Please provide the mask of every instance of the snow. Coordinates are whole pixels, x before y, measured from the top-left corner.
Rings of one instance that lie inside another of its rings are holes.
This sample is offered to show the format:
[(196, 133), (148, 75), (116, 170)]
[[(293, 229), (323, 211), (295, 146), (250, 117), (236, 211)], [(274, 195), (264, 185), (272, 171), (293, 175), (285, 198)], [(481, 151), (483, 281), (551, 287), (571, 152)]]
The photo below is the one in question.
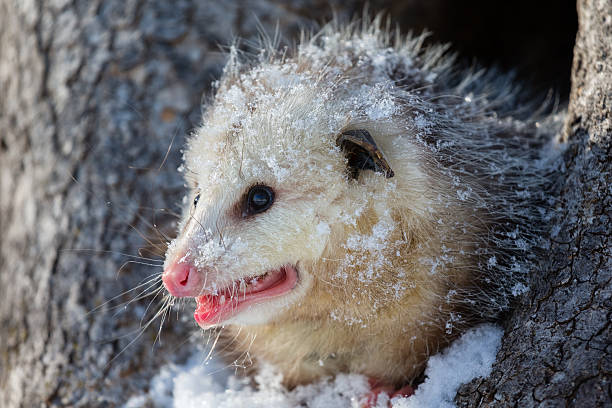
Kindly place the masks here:
[(316, 231), (319, 236), (324, 237), (329, 236), (331, 232), (331, 228), (330, 228), (329, 224), (320, 221), (316, 228)]
[(429, 407), (450, 408), (455, 407), (453, 400), (460, 385), (468, 382), (477, 377), (487, 377), (490, 373), (501, 343), (503, 332), (501, 328), (491, 325), (482, 325), (465, 333), (461, 338), (456, 341), (446, 350), (441, 353), (430, 358), (425, 373), (427, 379), (416, 390), (414, 395), (408, 398), (400, 398), (392, 400), (394, 408), (412, 408)]
[(511, 292), (513, 296), (518, 296), (525, 293), (529, 291), (529, 287), (519, 282), (512, 287)]
[[(205, 408), (286, 408), (297, 407), (324, 408), (361, 407), (369, 390), (367, 378), (356, 374), (341, 374), (333, 379), (324, 379), (312, 384), (298, 387), (289, 392), (281, 385), (282, 377), (271, 365), (263, 364), (254, 379), (255, 386), (251, 385), (250, 379), (236, 376), (231, 368), (214, 359), (203, 362), (206, 353), (199, 351), (183, 365), (166, 365), (151, 381), (148, 394), (133, 397), (125, 404), (124, 408), (139, 408), (151, 403), (156, 407)], [(478, 377), (485, 377), (489, 375), (501, 342), (503, 330), (495, 325), (485, 324), (470, 330), (444, 351), (430, 358), (425, 372), (426, 380), (416, 388), (415, 395), (408, 397), (396, 397), (391, 400), (392, 408), (426, 408), (431, 407), (450, 408), (455, 406), (453, 400), (460, 385)], [(377, 406), (386, 407), (387, 395), (380, 395)]]

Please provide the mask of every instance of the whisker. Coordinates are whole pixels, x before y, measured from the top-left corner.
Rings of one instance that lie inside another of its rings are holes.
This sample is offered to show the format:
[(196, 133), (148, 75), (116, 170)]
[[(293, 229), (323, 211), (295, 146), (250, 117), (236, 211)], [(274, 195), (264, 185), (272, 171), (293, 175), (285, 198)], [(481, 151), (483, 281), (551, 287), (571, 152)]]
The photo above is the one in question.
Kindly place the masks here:
[(163, 159), (162, 162), (157, 170), (158, 170), (158, 173), (162, 169), (168, 157), (171, 150), (172, 146), (179, 131), (179, 127), (177, 126), (174, 133), (167, 150)]
[[(150, 300), (143, 314), (143, 316), (140, 322), (141, 326), (143, 321), (147, 314), (151, 306), (160, 293), (163, 293), (163, 287), (158, 288), (160, 289), (155, 290), (153, 298)], [(159, 308), (162, 309), (165, 305), (165, 303), (162, 303), (162, 307)], [(151, 321), (147, 322), (150, 323)]]
[(171, 306), (170, 303), (170, 299), (169, 297), (165, 297), (163, 301), (162, 311), (163, 310), (165, 311), (164, 312), (161, 317), (160, 325), (153, 343), (153, 348), (158, 341), (159, 341), (161, 345), (161, 334), (164, 322), (165, 322), (166, 316), (170, 316), (170, 310)]
[(141, 238), (142, 238), (154, 248), (155, 248), (161, 252), (165, 252), (163, 248), (157, 244), (154, 243), (144, 234), (135, 226), (131, 223), (127, 223), (130, 227), (136, 231)]
[(211, 347), (209, 352), (205, 358), (205, 361), (209, 361), (210, 359), (221, 334), (221, 331), (219, 330), (216, 337), (214, 342), (212, 346)]
[(105, 365), (105, 368), (109, 367), (115, 360), (119, 357), (133, 344), (140, 339), (140, 338), (144, 333), (146, 330), (155, 320), (158, 317), (161, 310), (155, 314), (155, 315), (145, 326), (140, 329), (138, 335), (132, 340), (116, 355)]
[(130, 261), (125, 261), (123, 265), (126, 265), (131, 263), (136, 264), (158, 268), (159, 267), (163, 267), (163, 263), (153, 263), (140, 261), (132, 260), (128, 260)]
[[(135, 302), (146, 298), (154, 295), (157, 296), (159, 292), (163, 290), (163, 286), (160, 287), (150, 292), (148, 291), (155, 285), (153, 284), (148, 287), (142, 292), (134, 298), (123, 304), (110, 308), (110, 310), (121, 309), (125, 309), (131, 304)], [(118, 311), (112, 316), (114, 317), (118, 315), (120, 311)], [(146, 310), (145, 313), (146, 315)]]
[[(107, 305), (113, 301), (129, 293), (139, 289), (143, 286), (151, 284), (155, 280), (161, 279), (161, 275), (155, 273), (153, 277), (149, 276), (145, 282), (141, 283), (136, 286), (121, 293), (115, 296), (96, 307), (85, 314), (87, 316), (92, 313), (93, 313)], [(111, 308), (111, 310), (118, 307), (122, 307), (128, 304), (124, 304)]]
[(123, 256), (132, 258), (145, 260), (153, 262), (159, 262), (163, 264), (163, 259), (158, 259), (150, 258), (139, 256), (129, 254), (118, 251), (106, 250), (91, 249), (83, 248), (65, 248), (60, 250), (60, 251), (83, 252), (89, 252), (101, 254), (117, 254)]

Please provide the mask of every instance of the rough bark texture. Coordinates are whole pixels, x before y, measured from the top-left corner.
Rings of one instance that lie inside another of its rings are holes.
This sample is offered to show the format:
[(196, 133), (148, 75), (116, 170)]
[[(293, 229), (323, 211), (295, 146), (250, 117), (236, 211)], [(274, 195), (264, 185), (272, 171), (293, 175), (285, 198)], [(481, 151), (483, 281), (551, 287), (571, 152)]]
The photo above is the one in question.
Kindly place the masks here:
[[(140, 318), (153, 317), (146, 299), (112, 311), (141, 292), (126, 293), (106, 306), (105, 301), (160, 273), (161, 267), (126, 263), (145, 243), (138, 231), (151, 235), (151, 223), (168, 224), (172, 217), (163, 208), (174, 208), (183, 195), (182, 181), (176, 171), (181, 153), (175, 146), (165, 158), (174, 135), (174, 146), (182, 145), (185, 135), (199, 122), (201, 96), (208, 91), (211, 80), (219, 76), (224, 57), (217, 47), (235, 36), (252, 39), (257, 35), (258, 18), (264, 27), (278, 26), (286, 38), (293, 38), (313, 17), (321, 21), (332, 13), (324, 0), (222, 2), (141, 0), (0, 0), (0, 232), (0, 406), (116, 406), (146, 389), (151, 375), (163, 362), (182, 357), (185, 341), (199, 341), (188, 336), (193, 325), (172, 319), (162, 333), (162, 343), (152, 347), (158, 330), (148, 329), (138, 340)], [(570, 142), (563, 176), (557, 225), (551, 232), (554, 241), (549, 262), (530, 293), (508, 322), (508, 333), (492, 377), (463, 387), (457, 403), (467, 406), (595, 406), (610, 402), (610, 228), (610, 184), (612, 12), (610, 2), (580, 1), (580, 25), (573, 71), (573, 85), (566, 134)], [(338, 2), (334, 8), (344, 16), (360, 11), (360, 1)], [(159, 296), (150, 307), (159, 306)]]
[[(273, 2), (269, 1), (232, 2), (208, 1), (65, 0), (45, 1), (1, 0), (0, 5), (0, 259), (0, 406), (112, 406), (125, 402), (128, 396), (144, 390), (155, 367), (172, 358), (178, 357), (194, 326), (163, 330), (162, 345), (152, 347), (158, 330), (148, 330), (129, 347), (139, 332), (139, 323), (149, 302), (139, 302), (117, 310), (109, 309), (135, 297), (141, 290), (127, 294), (96, 311), (88, 313), (108, 299), (134, 287), (148, 276), (160, 276), (161, 268), (131, 264), (121, 267), (144, 243), (137, 230), (149, 234), (147, 222), (164, 221), (168, 214), (153, 209), (174, 208), (183, 195), (182, 179), (176, 171), (181, 153), (175, 147), (159, 171), (173, 136), (175, 146), (182, 146), (184, 136), (199, 122), (201, 99), (213, 79), (219, 76), (225, 58), (218, 44), (227, 44), (236, 35), (249, 40), (257, 36), (258, 25), (272, 27), (279, 21), (281, 30), (289, 39), (298, 35), (300, 26), (308, 25), (308, 13), (332, 10), (322, 1)], [(159, 295), (150, 306), (155, 310), (160, 304)]]
[(612, 74), (612, 3), (607, 0), (580, 0), (578, 4), (579, 28), (575, 45), (570, 103), (563, 133), (568, 146), (565, 156), (565, 171), (560, 177), (561, 188), (557, 206), (558, 217), (550, 232), (552, 243), (548, 257), (532, 286), (534, 290), (526, 296), (507, 323), (505, 336), (492, 374), (489, 378), (476, 380), (460, 389), (457, 398), (458, 406), (515, 407), (595, 407), (612, 406), (612, 334), (610, 326), (612, 314)]

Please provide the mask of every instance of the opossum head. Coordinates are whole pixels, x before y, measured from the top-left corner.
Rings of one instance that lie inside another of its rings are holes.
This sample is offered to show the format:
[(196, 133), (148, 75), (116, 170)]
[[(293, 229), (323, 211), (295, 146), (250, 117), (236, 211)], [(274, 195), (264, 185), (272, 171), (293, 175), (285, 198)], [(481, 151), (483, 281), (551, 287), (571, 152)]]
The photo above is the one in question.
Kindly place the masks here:
[(225, 324), (259, 324), (289, 319), (346, 315), (347, 302), (365, 308), (363, 314), (382, 306), (383, 298), (410, 290), (401, 271), (407, 261), (399, 251), (416, 244), (414, 238), (421, 233), (420, 220), (425, 219), (430, 207), (426, 176), (420, 171), (418, 150), (404, 138), (406, 127), (398, 128), (393, 119), (400, 112), (386, 85), (344, 80), (341, 73), (313, 74), (299, 64), (269, 63), (244, 73), (229, 76), (219, 86), (215, 100), (205, 114), (204, 123), (191, 138), (184, 156), (184, 169), (190, 192), (178, 237), (169, 245), (163, 277), (164, 285), (176, 297), (193, 297), (197, 300), (196, 321), (203, 327)]

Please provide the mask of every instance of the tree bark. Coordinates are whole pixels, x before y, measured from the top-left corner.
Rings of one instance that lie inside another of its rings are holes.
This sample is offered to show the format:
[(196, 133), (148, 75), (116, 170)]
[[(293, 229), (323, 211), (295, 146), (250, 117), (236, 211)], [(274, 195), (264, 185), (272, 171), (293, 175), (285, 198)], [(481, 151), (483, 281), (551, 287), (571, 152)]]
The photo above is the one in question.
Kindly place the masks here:
[[(309, 26), (309, 13), (332, 12), (324, 1), (273, 2), (269, 1), (225, 2), (132, 0), (65, 0), (43, 1), (1, 0), (0, 5), (0, 227), (0, 329), (0, 407), (65, 406), (115, 406), (147, 388), (150, 377), (162, 363), (180, 357), (191, 330), (174, 321), (163, 332), (161, 345), (153, 346), (158, 330), (150, 328), (138, 339), (139, 327), (150, 300), (154, 311), (161, 303), (160, 295), (113, 310), (145, 289), (124, 294), (108, 305), (103, 302), (133, 288), (153, 275), (159, 288), (160, 260), (131, 259), (145, 243), (139, 233), (150, 234), (150, 222), (165, 222), (169, 213), (154, 209), (175, 208), (185, 192), (177, 169), (184, 137), (200, 120), (201, 99), (213, 79), (219, 77), (225, 57), (219, 48), (237, 36), (253, 40), (258, 34), (258, 26), (273, 27), (278, 20), (281, 33), (295, 39), (300, 27)], [(123, 263), (133, 260), (158, 266)]]
[(506, 333), (490, 378), (476, 380), (460, 389), (456, 401), (460, 407), (566, 407), (597, 407), (612, 406), (612, 384), (609, 379), (612, 369), (612, 334), (610, 327), (612, 312), (612, 218), (612, 2), (605, 0), (578, 0), (579, 27), (574, 52), (570, 101), (562, 138), (568, 145), (564, 156), (565, 170), (560, 176), (561, 186), (557, 203), (557, 217), (550, 231), (552, 245), (541, 271), (537, 271), (530, 293), (523, 298), (506, 325)]
[[(220, 74), (224, 58), (217, 44), (227, 45), (235, 35), (250, 40), (258, 35), (258, 24), (272, 28), (277, 22), (286, 39), (296, 38), (300, 28), (332, 14), (324, 0), (222, 2), (141, 0), (0, 0), (0, 287), (0, 406), (116, 406), (147, 389), (151, 375), (163, 364), (184, 357), (190, 348), (183, 344), (201, 340), (188, 337), (192, 325), (173, 318), (165, 324), (160, 343), (153, 346), (159, 331), (149, 328), (139, 338), (141, 318), (147, 321), (161, 302), (160, 295), (122, 306), (141, 292), (122, 293), (161, 273), (160, 260), (146, 252), (153, 260), (130, 258), (143, 246), (153, 247), (141, 237), (153, 235), (158, 225), (169, 225), (184, 191), (177, 171), (184, 136), (199, 123), (201, 97)], [(609, 2), (579, 1), (580, 25), (575, 54), (572, 93), (565, 132), (569, 144), (558, 205), (559, 211), (549, 262), (507, 324), (507, 334), (493, 375), (460, 389), (457, 401), (461, 406), (564, 406), (590, 406), (610, 402), (610, 184), (610, 133), (612, 17)], [(334, 2), (335, 11), (346, 17), (361, 10), (360, 1)], [(133, 260), (154, 266), (125, 262)]]

